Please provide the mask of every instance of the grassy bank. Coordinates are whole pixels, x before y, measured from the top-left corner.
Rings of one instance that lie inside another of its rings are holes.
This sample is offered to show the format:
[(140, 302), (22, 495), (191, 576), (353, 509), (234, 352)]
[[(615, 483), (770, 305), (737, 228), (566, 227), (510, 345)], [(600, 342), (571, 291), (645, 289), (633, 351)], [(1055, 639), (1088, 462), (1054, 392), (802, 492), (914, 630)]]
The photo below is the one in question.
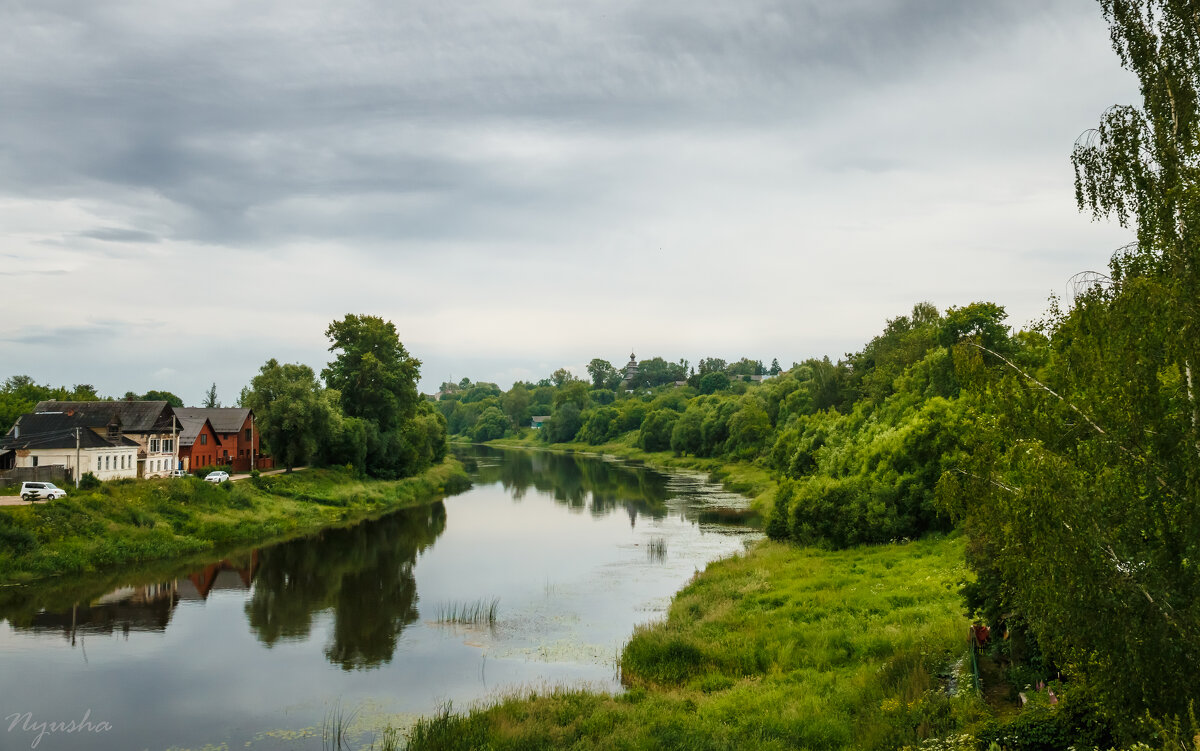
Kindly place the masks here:
[[(738, 749), (892, 749), (950, 732), (984, 715), (984, 705), (967, 690), (970, 682), (959, 661), (966, 653), (966, 622), (956, 588), (966, 575), (962, 541), (957, 536), (832, 552), (764, 542), (745, 555), (714, 563), (676, 596), (666, 621), (639, 629), (621, 654), (622, 678), (631, 690), (618, 697), (564, 689), (510, 698), (460, 716), (448, 711), (420, 722), (412, 731), (409, 749)], [(961, 689), (953, 697), (946, 689), (950, 680)]]
[(0, 507), (0, 585), (50, 576), (94, 572), (117, 566), (180, 557), (234, 545), (272, 541), (430, 501), (470, 484), (460, 463), (450, 458), (419, 476), (396, 481), (364, 480), (338, 469), (313, 470), (216, 485), (194, 478), (111, 481), (92, 491), (73, 491), (64, 499), (35, 505)]
[(670, 451), (648, 452), (635, 445), (637, 431), (631, 431), (610, 442), (596, 445), (583, 442), (573, 442), (548, 444), (538, 439), (537, 431), (524, 428), (519, 436), (497, 439), (486, 443), (490, 446), (562, 451), (589, 454), (606, 454), (643, 462), (650, 466), (665, 469), (688, 469), (706, 472), (716, 481), (720, 481), (726, 489), (750, 498), (752, 507), (760, 514), (765, 515), (773, 505), (778, 484), (776, 475), (761, 465), (751, 462), (731, 461), (727, 459), (679, 456)]

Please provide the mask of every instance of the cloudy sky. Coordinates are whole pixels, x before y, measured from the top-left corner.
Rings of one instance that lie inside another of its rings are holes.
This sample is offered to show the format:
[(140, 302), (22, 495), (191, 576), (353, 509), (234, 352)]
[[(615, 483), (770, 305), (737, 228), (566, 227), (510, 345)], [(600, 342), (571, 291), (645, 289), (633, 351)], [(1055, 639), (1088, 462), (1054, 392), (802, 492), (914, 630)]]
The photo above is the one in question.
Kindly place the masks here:
[(328, 359), (325, 326), (350, 311), (394, 320), (406, 347), (423, 361), (424, 391), (451, 377), (509, 383), (602, 357), (621, 363), (633, 347), (642, 356), (801, 359), (856, 350), (891, 318), (923, 299), (944, 307), (986, 299), (1006, 306), (1016, 326), (1035, 318), (1076, 271), (1099, 268), (1130, 233), (1076, 212), (1069, 159), (1072, 143), (1112, 103), (1136, 101), (1136, 82), (1119, 68), (1095, 0), (738, 0), (402, 2), (391, 0), (0, 1), (0, 377), (22, 372), (52, 384), (94, 383), (105, 394), (166, 388), (194, 404), (212, 381), (228, 402), (269, 357), (321, 367)]

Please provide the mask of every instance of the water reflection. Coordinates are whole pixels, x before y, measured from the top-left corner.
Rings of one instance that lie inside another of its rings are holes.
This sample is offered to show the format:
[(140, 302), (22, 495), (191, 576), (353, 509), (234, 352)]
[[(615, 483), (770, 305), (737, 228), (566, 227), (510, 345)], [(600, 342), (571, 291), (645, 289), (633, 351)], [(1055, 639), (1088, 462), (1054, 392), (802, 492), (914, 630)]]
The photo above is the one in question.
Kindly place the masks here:
[[(701, 473), (662, 475), (651, 469), (592, 457), (472, 447), (463, 454), (475, 471), (475, 487), (451, 500), (260, 549), (226, 550), (184, 561), (158, 562), (116, 572), (49, 579), (32, 586), (0, 587), (0, 716), (19, 711), (50, 719), (88, 711), (119, 729), (104, 738), (71, 738), (53, 748), (84, 751), (126, 751), (131, 748), (227, 747), (263, 751), (320, 747), (319, 723), (331, 705), (367, 701), (390, 718), (435, 711), (443, 700), (463, 705), (525, 686), (586, 684), (619, 690), (612, 660), (637, 624), (662, 616), (672, 594), (709, 561), (736, 552), (758, 533), (742, 525), (747, 500), (726, 492)], [(472, 602), (495, 597), (502, 603), (495, 629), (453, 628), (433, 623), (438, 604)]]
[(639, 515), (661, 520), (667, 513), (666, 502), (672, 495), (666, 475), (635, 465), (603, 461), (591, 456), (532, 451), (528, 452), (497, 449), (485, 446), (473, 446), (468, 449), (460, 449), (460, 457), (478, 477), (480, 484), (500, 483), (517, 500), (522, 499), (530, 488), (553, 497), (556, 501), (574, 509), (590, 511), (594, 516), (603, 516), (622, 510), (628, 513), (632, 527)]
[(324, 652), (329, 661), (347, 670), (372, 668), (390, 661), (403, 628), (417, 620), (417, 589), (413, 569), (418, 553), (430, 546), (446, 527), (445, 505), (440, 503), (395, 514), (378, 521), (349, 528), (328, 530), (316, 537), (282, 544), (261, 551), (254, 591), (244, 608), (251, 628), (260, 642), (270, 647), (281, 641), (308, 639), (316, 614), (327, 610), (333, 613), (332, 637)]
[(412, 571), (418, 554), (432, 544), (446, 527), (445, 505), (441, 501), (348, 528), (328, 529), (314, 536), (243, 552), (208, 564), (181, 569), (172, 578), (135, 579), (114, 588), (112, 581), (103, 578), (74, 587), (58, 582), (48, 585), (40, 598), (37, 586), (11, 590), (0, 602), (0, 620), (7, 620), (16, 631), (37, 634), (59, 633), (74, 646), (81, 635), (125, 635), (137, 631), (166, 631), (180, 602), (202, 602), (221, 592), (251, 593), (243, 607), (252, 633), (268, 648), (282, 641), (309, 639), (317, 614), (331, 612), (333, 627), (325, 658), (346, 670), (373, 668), (391, 660), (403, 629), (417, 619), (417, 585)]

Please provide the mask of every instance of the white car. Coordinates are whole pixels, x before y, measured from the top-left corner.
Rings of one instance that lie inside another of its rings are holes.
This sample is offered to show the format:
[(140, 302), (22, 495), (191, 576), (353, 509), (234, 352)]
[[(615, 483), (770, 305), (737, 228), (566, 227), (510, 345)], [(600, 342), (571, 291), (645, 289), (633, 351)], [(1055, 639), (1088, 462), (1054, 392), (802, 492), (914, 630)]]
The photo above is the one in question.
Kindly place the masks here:
[(214, 471), (205, 476), (204, 480), (207, 482), (216, 483), (220, 483), (229, 480), (230, 476), (227, 472), (218, 470), (219, 471)]
[(188, 477), (190, 473), (185, 470), (181, 469), (172, 470), (168, 473), (168, 477), (175, 478), (184, 478)]
[(66, 491), (49, 482), (23, 482), (21, 487), (20, 494), (21, 498), (27, 501), (32, 502), (36, 500), (51, 500), (65, 497)]

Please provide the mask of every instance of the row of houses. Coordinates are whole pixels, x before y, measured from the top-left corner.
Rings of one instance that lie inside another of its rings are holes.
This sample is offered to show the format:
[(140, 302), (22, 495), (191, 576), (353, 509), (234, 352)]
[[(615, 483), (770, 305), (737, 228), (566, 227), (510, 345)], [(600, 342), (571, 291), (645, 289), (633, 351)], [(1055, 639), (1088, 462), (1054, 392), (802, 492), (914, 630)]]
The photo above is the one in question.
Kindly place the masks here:
[(90, 472), (102, 481), (130, 477), (162, 477), (177, 469), (187, 470), (209, 466), (226, 466), (235, 472), (272, 467), (271, 459), (261, 456), (259, 436), (252, 411), (244, 408), (174, 408), (165, 401), (41, 401), (32, 412), (20, 416), (6, 435), (0, 439), (0, 471), (61, 465), (71, 478)]

